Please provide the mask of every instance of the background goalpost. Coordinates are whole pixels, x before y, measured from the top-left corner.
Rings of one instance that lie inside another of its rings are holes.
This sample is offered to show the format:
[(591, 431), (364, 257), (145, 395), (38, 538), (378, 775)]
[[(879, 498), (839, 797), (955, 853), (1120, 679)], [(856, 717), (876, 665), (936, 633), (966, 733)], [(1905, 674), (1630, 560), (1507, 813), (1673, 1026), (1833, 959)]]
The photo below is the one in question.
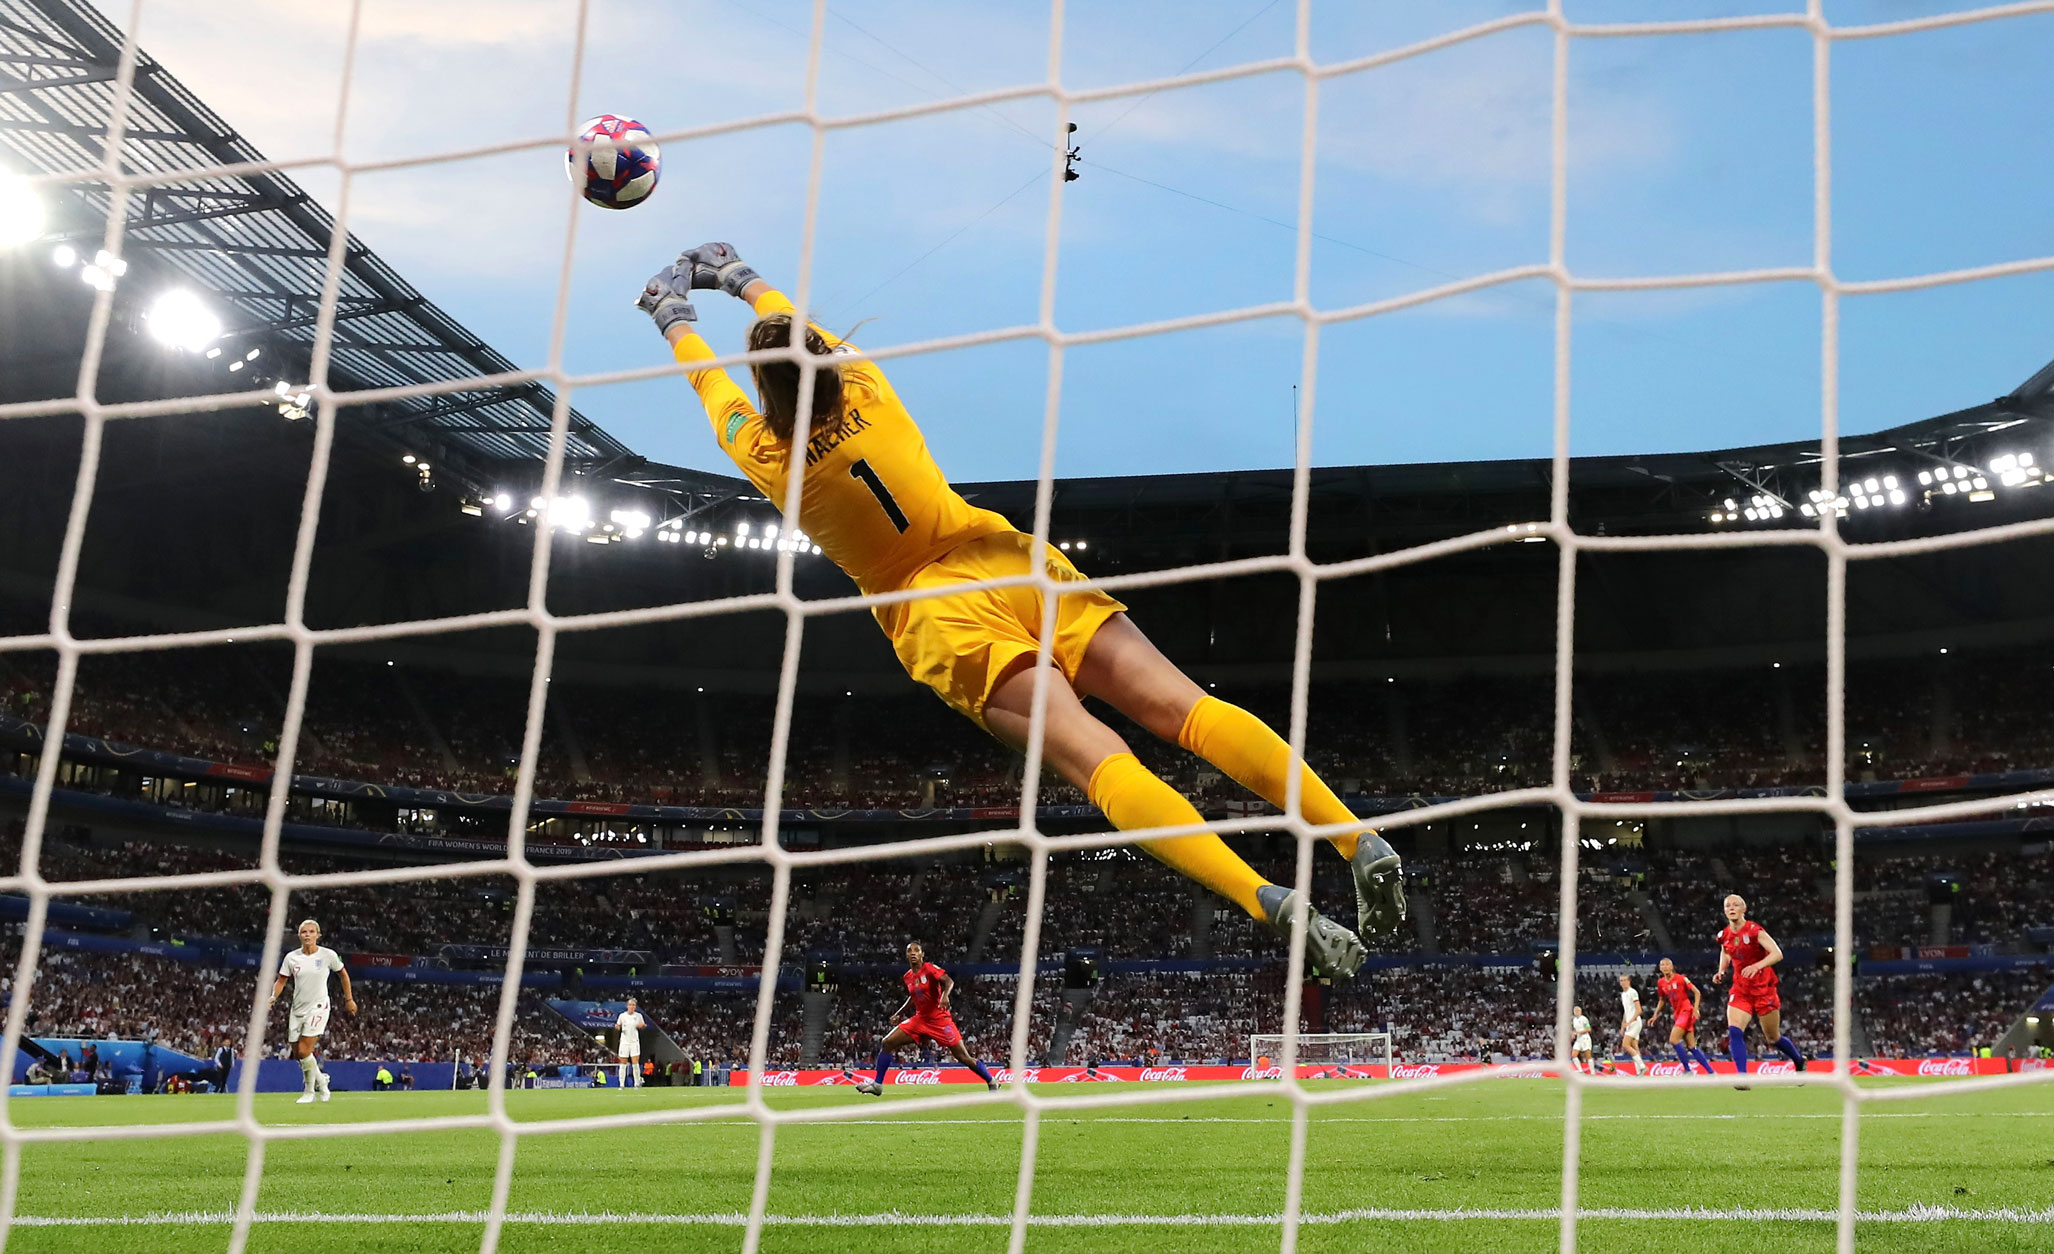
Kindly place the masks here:
[[(1390, 1078), (1394, 1060), (1392, 1032), (1384, 1031), (1363, 1033), (1300, 1033), (1295, 1035), (1297, 1046), (1296, 1060), (1298, 1065), (1319, 1067), (1337, 1076), (1345, 1076), (1372, 1065), (1383, 1065), (1385, 1078)], [(1273, 1066), (1281, 1066), (1288, 1038), (1285, 1034), (1259, 1034), (1251, 1036), (1250, 1065), (1261, 1066), (1261, 1059), (1270, 1059)]]
[[(1818, 289), (1821, 316), (1820, 477), (1828, 493), (1840, 484), (1838, 330), (1843, 300), (2054, 269), (2054, 256), (1860, 282), (1840, 281), (1833, 268), (1831, 72), (1835, 44), (2054, 11), (2054, 4), (2027, 3), (1854, 28), (1830, 25), (1818, 0), (1795, 12), (1708, 19), (1584, 25), (1565, 16), (1561, 1), (1367, 56), (1322, 64), (1311, 55), (1312, 0), (1300, 0), (1291, 54), (1216, 70), (1084, 89), (1065, 87), (1063, 5), (1052, 5), (1048, 75), (1041, 82), (866, 115), (826, 116), (815, 105), (827, 4), (814, 2), (804, 108), (771, 120), (806, 125), (818, 146), (833, 132), (1032, 97), (1056, 102), (1056, 136), (1078, 103), (1141, 98), (1171, 87), (1289, 73), (1303, 81), (1304, 109), (1292, 301), (1143, 324), (1067, 333), (1054, 320), (1062, 225), (1063, 145), (1053, 144), (1040, 301), (1035, 321), (968, 337), (974, 344), (1035, 340), (1047, 345), (1049, 372), (1033, 534), (1048, 540), (1063, 359), (1069, 347), (1288, 315), (1305, 327), (1289, 550), (1275, 556), (1088, 580), (1109, 591), (1263, 572), (1288, 572), (1300, 581), (1289, 740), (1303, 754), (1316, 591), (1320, 583), (1528, 538), (1552, 541), (1559, 549), (1552, 784), (1388, 817), (1388, 827), (1414, 826), (1481, 809), (1546, 804), (1562, 813), (1556, 1060), (1415, 1082), (1430, 1087), (1554, 1068), (1567, 1072), (1560, 1204), (1562, 1249), (1576, 1249), (1583, 1100), (1587, 1090), (1622, 1083), (1564, 1067), (1575, 958), (1580, 818), (1801, 811), (1829, 818), (1836, 830), (1835, 1062), (1830, 1076), (1761, 1075), (1756, 1085), (1822, 1081), (1837, 1090), (1843, 1115), (1837, 1219), (1840, 1250), (1853, 1250), (1862, 1105), (1918, 1095), (1914, 1088), (1859, 1089), (1849, 1071), (1854, 828), (1860, 817), (1845, 801), (1845, 625), (1849, 563), (2054, 532), (2054, 519), (1903, 541), (1851, 544), (1830, 510), (1812, 527), (1750, 533), (1589, 536), (1573, 529), (1569, 509), (1571, 310), (1576, 293), (1803, 281)], [(793, 553), (778, 553), (776, 593), (587, 615), (556, 615), (547, 605), (552, 529), (536, 526), (525, 606), (468, 618), (315, 629), (305, 621), (306, 593), (335, 429), (380, 402), (536, 382), (558, 389), (540, 495), (554, 500), (563, 486), (569, 399), (576, 388), (682, 375), (670, 364), (578, 376), (565, 370), (563, 349), (575, 230), (567, 232), (547, 368), (497, 376), (345, 392), (330, 388), (328, 362), (348, 235), (350, 182), (363, 171), (345, 158), (340, 119), (331, 151), (268, 164), (325, 166), (341, 176), (310, 373), (316, 432), (288, 587), (275, 622), (254, 627), (89, 640), (73, 634), (71, 611), (106, 423), (142, 416), (191, 415), (276, 401), (265, 391), (103, 404), (94, 391), (114, 306), (113, 283), (99, 290), (74, 396), (0, 406), (0, 421), (69, 413), (83, 420), (82, 452), (45, 631), (0, 638), (6, 650), (54, 650), (59, 661), (17, 875), (5, 884), (31, 900), (0, 1059), (11, 1067), (25, 1030), (53, 887), (39, 872), (51, 797), (81, 656), (264, 639), (290, 642), (296, 653), (257, 867), (247, 872), (146, 876), (95, 885), (96, 893), (246, 883), (270, 889), (273, 902), (242, 1052), (252, 1059), (266, 1053), (265, 988), (289, 930), (288, 894), (297, 888), (444, 878), (450, 870), (429, 865), (299, 877), (282, 868), (278, 848), (316, 647), (490, 626), (526, 626), (538, 640), (505, 858), (493, 865), (519, 883), (482, 1114), (407, 1120), (409, 1129), (488, 1129), (501, 1146), (482, 1249), (498, 1247), (524, 1128), (507, 1112), (507, 1060), (537, 887), (586, 869), (540, 865), (526, 855), (525, 840), (555, 644), (559, 634), (711, 614), (775, 610), (788, 626), (767, 773), (761, 845), (637, 858), (619, 869), (638, 873), (754, 862), (773, 872), (769, 919), (750, 1050), (750, 1077), (764, 1073), (794, 869), (840, 861), (782, 844), (779, 811), (805, 620), (878, 597), (811, 603), (793, 594)], [(1827, 570), (1826, 766), (1823, 795), (1777, 802), (1589, 803), (1572, 795), (1569, 766), (1577, 568), (1583, 551), (1658, 551), (1774, 544), (1817, 548)], [(1796, 30), (1812, 43), (1815, 235), (1808, 264), (1703, 274), (1594, 278), (1573, 273), (1567, 260), (1569, 55), (1577, 39), (1768, 29)], [(1555, 299), (1552, 497), (1548, 517), (1340, 563), (1315, 564), (1305, 550), (1321, 332), (1326, 328), (1532, 279), (1552, 284)], [(1550, 236), (1545, 258), (1348, 308), (1316, 309), (1311, 294), (1315, 146), (1322, 85), (1521, 26), (1550, 31), (1553, 49)], [(1035, 825), (1043, 720), (1036, 719), (1023, 775), (1023, 814), (1015, 826), (895, 844), (897, 856), (1008, 841), (1032, 853), (1007, 1089), (922, 1098), (922, 1110), (1009, 1104), (1025, 1122), (1009, 1249), (1022, 1250), (1030, 1223), (1041, 1117), (1064, 1099), (1028, 1090), (1023, 1079), (1051, 853), (1135, 841), (1136, 835), (1049, 836)], [(61, 1141), (240, 1134), (251, 1148), (229, 1248), (241, 1250), (256, 1218), (266, 1147), (309, 1130), (260, 1122), (254, 1109), (257, 1067), (243, 1068), (232, 1125), (213, 1119), (142, 1127), (40, 1128), (0, 1119), (4, 1241), (25, 1146)], [(131, 200), (155, 188), (235, 179), (234, 167), (165, 170), (123, 159), (146, 0), (115, 6), (127, 16), (111, 110), (99, 163), (41, 172), (39, 189), (109, 191), (114, 204), (102, 247), (119, 259)], [(1285, 1094), (1294, 1126), (1281, 1228), (1286, 1249), (1296, 1247), (1312, 1101), (1374, 1100), (1392, 1085), (1313, 1093), (1291, 1078), (1190, 1088), (1189, 1099)], [(755, 1250), (766, 1226), (777, 1132), (803, 1114), (752, 1100), (733, 1112), (761, 1126), (761, 1150), (743, 1246)], [(576, 131), (587, 16), (581, 4), (563, 131), (488, 149), (556, 163)], [(1310, 1061), (1322, 1038), (1296, 1032), (1305, 955), (1302, 929), (1292, 935), (1279, 1034), (1263, 1038)], [(802, 313), (809, 308), (820, 183), (817, 154), (793, 295)], [(1329, 833), (1305, 823), (1294, 795), (1284, 824), (1299, 842), (1295, 887), (1309, 896), (1313, 841)], [(1930, 807), (1921, 814), (1971, 815), (2050, 796), (2043, 792)], [(659, 142), (750, 132), (761, 118), (656, 134)], [(1094, 1102), (1184, 1100), (1175, 1089), (1125, 1087)], [(2054, 1078), (2044, 1072), (1960, 1082), (1951, 1092)], [(925, 341), (873, 354), (886, 360), (951, 346)], [(1271, 829), (1270, 819), (1207, 824), (1225, 833)], [(1033, 573), (1051, 619), (1062, 585)], [(894, 1113), (889, 1104), (837, 1107), (838, 1118)], [(457, 148), (407, 163), (480, 156), (487, 148)], [(549, 1125), (605, 1128), (614, 1111)], [(352, 76), (345, 72), (337, 118), (348, 119)], [(1387, 1034), (1359, 1034), (1337, 1049), (1364, 1046)], [(1701, 1077), (1671, 1083), (1725, 1086), (1730, 1077)], [(803, 485), (794, 475), (785, 507), (792, 513)], [(1046, 628), (1037, 679), (1049, 673)], [(354, 5), (347, 53), (356, 55)]]

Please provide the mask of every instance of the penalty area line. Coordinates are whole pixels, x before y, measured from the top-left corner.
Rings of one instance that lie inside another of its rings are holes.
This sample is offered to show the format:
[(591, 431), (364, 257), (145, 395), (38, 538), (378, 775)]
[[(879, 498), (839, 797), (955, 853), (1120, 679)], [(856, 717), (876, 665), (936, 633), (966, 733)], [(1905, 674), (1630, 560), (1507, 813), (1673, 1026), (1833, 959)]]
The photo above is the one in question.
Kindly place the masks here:
[[(1838, 1211), (1824, 1208), (1598, 1208), (1579, 1209), (1578, 1221), (1838, 1222)], [(1362, 1208), (1300, 1215), (1301, 1226), (1325, 1226), (1372, 1221), (1559, 1221), (1560, 1210), (1543, 1208)], [(1283, 1223), (1281, 1214), (1039, 1214), (1027, 1216), (1029, 1226), (1051, 1228), (1240, 1226), (1273, 1227)], [(882, 1212), (874, 1213), (764, 1216), (766, 1226), (821, 1228), (1011, 1226), (1011, 1214), (933, 1214)], [(507, 1224), (545, 1226), (642, 1225), (744, 1227), (749, 1221), (745, 1211), (684, 1214), (621, 1212), (509, 1212), (503, 1217)], [(2028, 1225), (2054, 1224), (2054, 1208), (1968, 1208), (1922, 1204), (1895, 1210), (1856, 1211), (1857, 1223), (1989, 1222)], [(484, 1224), (492, 1217), (488, 1211), (456, 1211), (418, 1214), (362, 1214), (284, 1211), (255, 1213), (252, 1221), (262, 1224)], [(20, 1227), (143, 1227), (233, 1224), (233, 1211), (192, 1211), (116, 1217), (16, 1216), (11, 1223)]]

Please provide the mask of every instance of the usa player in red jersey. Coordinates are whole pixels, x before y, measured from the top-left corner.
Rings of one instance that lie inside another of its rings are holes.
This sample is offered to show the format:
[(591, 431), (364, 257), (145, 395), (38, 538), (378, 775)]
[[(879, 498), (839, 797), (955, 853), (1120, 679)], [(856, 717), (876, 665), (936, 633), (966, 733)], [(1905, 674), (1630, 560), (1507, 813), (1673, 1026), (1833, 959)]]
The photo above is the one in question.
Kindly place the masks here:
[(913, 1013), (898, 1024), (882, 1043), (873, 1079), (858, 1082), (857, 1091), (870, 1095), (882, 1095), (885, 1077), (894, 1064), (893, 1051), (925, 1039), (944, 1049), (986, 1083), (990, 1090), (999, 1087), (987, 1068), (969, 1052), (952, 1017), (948, 1001), (955, 985), (944, 969), (925, 960), (924, 949), (917, 940), (907, 945), (905, 953), (907, 969), (903, 977), (908, 996), (900, 1011), (910, 1008)]
[(1660, 974), (1657, 981), (1658, 1003), (1650, 1022), (1658, 1020), (1664, 1008), (1671, 1012), (1672, 1024), (1669, 1040), (1687, 1075), (1695, 1061), (1707, 1075), (1715, 1073), (1709, 1059), (1696, 1045), (1696, 1024), (1701, 1015), (1702, 994), (1690, 979), (1677, 971), (1672, 960), (1665, 957), (1659, 963)]
[(1803, 1072), (1807, 1062), (1793, 1041), (1780, 1030), (1781, 1007), (1775, 965), (1785, 957), (1779, 946), (1759, 923), (1747, 919), (1747, 901), (1735, 893), (1725, 898), (1723, 909), (1728, 924), (1717, 937), (1722, 951), (1713, 982), (1720, 985), (1732, 971), (1732, 986), (1728, 997), (1729, 1051), (1739, 1073), (1747, 1072), (1746, 1027), (1758, 1018), (1764, 1038)]

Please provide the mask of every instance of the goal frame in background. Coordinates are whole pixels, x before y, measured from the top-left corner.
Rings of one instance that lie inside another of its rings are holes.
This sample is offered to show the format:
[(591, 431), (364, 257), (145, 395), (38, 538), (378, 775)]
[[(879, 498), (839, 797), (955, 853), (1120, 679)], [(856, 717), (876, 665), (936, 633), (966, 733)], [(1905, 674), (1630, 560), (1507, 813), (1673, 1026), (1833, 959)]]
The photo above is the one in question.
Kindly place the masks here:
[[(262, 982), (279, 961), (289, 893), (298, 886), (408, 882), (459, 873), (448, 864), (309, 877), (286, 874), (277, 853), (315, 646), (502, 625), (533, 628), (538, 641), (505, 859), (464, 865), (463, 874), (506, 873), (519, 884), (484, 1114), (353, 1124), (351, 1132), (490, 1129), (501, 1142), (483, 1251), (499, 1244), (521, 1129), (507, 1113), (505, 1063), (538, 883), (629, 871), (625, 866), (539, 867), (525, 855), (525, 831), (556, 637), (562, 633), (769, 608), (787, 616), (760, 845), (637, 859), (635, 872), (762, 862), (774, 874), (766, 949), (750, 1049), (752, 1079), (763, 1074), (792, 868), (942, 852), (1004, 841), (1033, 854), (1011, 1046), (1013, 1079), (1007, 1089), (830, 1109), (839, 1117), (1001, 1104), (1021, 1109), (1025, 1126), (1009, 1249), (1024, 1248), (1043, 1112), (1072, 1104), (1025, 1087), (1025, 1058), (1050, 853), (1188, 834), (1286, 829), (1296, 838), (1299, 902), (1308, 902), (1314, 840), (1355, 828), (1307, 823), (1293, 771), (1283, 820), (1235, 820), (1144, 832), (1052, 837), (1035, 825), (1055, 599), (1065, 591), (1134, 588), (1274, 571), (1299, 579), (1289, 740), (1294, 759), (1303, 759), (1314, 607), (1319, 583), (1529, 538), (1551, 539), (1559, 549), (1552, 783), (1415, 810), (1378, 820), (1389, 830), (1512, 806), (1551, 805), (1562, 813), (1556, 1059), (1386, 1085), (1309, 1090), (1295, 1076), (1305, 916), (1293, 919), (1283, 1009), (1283, 1078), (1206, 1088), (1093, 1095), (1090, 1105), (1285, 1093), (1291, 1102), (1292, 1137), (1282, 1221), (1282, 1249), (1297, 1248), (1309, 1120), (1315, 1110), (1399, 1091), (1559, 1069), (1565, 1085), (1560, 1247), (1575, 1249), (1584, 1092), (1631, 1081), (1579, 1075), (1565, 1064), (1574, 969), (1578, 834), (1582, 818), (1810, 812), (1833, 821), (1836, 835), (1835, 1061), (1829, 1081), (1843, 1101), (1837, 1244), (1853, 1251), (1861, 1107), (1920, 1092), (1858, 1089), (1849, 1068), (1854, 810), (1844, 800), (1846, 579), (1848, 563), (2054, 533), (2054, 518), (1901, 541), (1850, 544), (1835, 517), (1742, 533), (1604, 537), (1576, 533), (1568, 513), (1572, 301), (1578, 292), (1648, 291), (1798, 281), (1814, 283), (1821, 298), (1821, 483), (1839, 485), (1838, 325), (1842, 299), (2054, 270), (2054, 255), (1952, 271), (1846, 283), (1832, 269), (1830, 69), (1834, 44), (2054, 12), (2054, 0), (2037, 0), (1866, 26), (1833, 27), (1818, 0), (1798, 11), (1731, 18), (1595, 24), (1570, 21), (1561, 1), (1367, 56), (1320, 64), (1310, 55), (1312, 0), (1297, 0), (1292, 54), (1205, 71), (1081, 90), (1063, 86), (1064, 0), (1052, 0), (1048, 68), (1043, 81), (869, 113), (830, 117), (819, 110), (818, 87), (827, 5), (814, 0), (803, 107), (757, 118), (656, 133), (659, 144), (803, 123), (813, 133), (813, 152), (794, 300), (801, 317), (809, 309), (824, 146), (830, 133), (1022, 99), (1054, 100), (1058, 137), (1073, 106), (1279, 72), (1299, 74), (1305, 91), (1291, 299), (1085, 333), (1063, 332), (1053, 318), (1061, 234), (1064, 145), (1053, 142), (1042, 279), (1035, 322), (870, 352), (876, 361), (1008, 341), (1042, 340), (1050, 357), (1032, 535), (1048, 539), (1063, 359), (1068, 348), (1280, 316), (1297, 317), (1305, 329), (1288, 552), (1280, 555), (1056, 584), (1042, 571), (948, 589), (1034, 586), (1046, 614), (1018, 825), (857, 850), (790, 851), (779, 840), (779, 800), (806, 619), (934, 594), (895, 593), (804, 602), (793, 593), (793, 553), (778, 553), (774, 593), (587, 615), (554, 615), (546, 604), (553, 529), (535, 528), (526, 605), (489, 614), (341, 629), (310, 629), (303, 609), (336, 423), (350, 406), (529, 382), (552, 383), (557, 396), (540, 494), (553, 499), (561, 485), (570, 399), (576, 389), (682, 375), (675, 363), (579, 376), (564, 370), (566, 310), (575, 258), (575, 218), (566, 229), (546, 368), (402, 387), (336, 392), (327, 380), (354, 176), (475, 156), (476, 148), (354, 164), (343, 157), (362, 0), (351, 7), (337, 124), (328, 153), (249, 165), (131, 173), (120, 165), (146, 0), (130, 0), (101, 164), (34, 176), (43, 188), (102, 183), (112, 194), (103, 249), (119, 259), (130, 197), (138, 190), (259, 170), (331, 167), (341, 178), (307, 390), (315, 400), (315, 440), (281, 621), (232, 631), (235, 639), (289, 641), (295, 661), (256, 870), (53, 885), (40, 875), (40, 851), (81, 655), (221, 644), (227, 631), (79, 640), (68, 621), (106, 423), (134, 417), (198, 413), (271, 401), (261, 390), (105, 405), (94, 392), (113, 306), (111, 288), (98, 291), (73, 397), (0, 406), (0, 420), (75, 413), (84, 426), (79, 466), (45, 633), (0, 638), (0, 650), (54, 649), (59, 665), (17, 873), (0, 884), (31, 899), (0, 1060), (11, 1069), (22, 1037), (51, 899), (78, 893), (252, 883), (271, 891), (269, 927), (246, 1036), (246, 1056), (261, 1055), (266, 1021)], [(1824, 796), (1763, 800), (1622, 803), (1579, 801), (1568, 788), (1577, 566), (1580, 553), (1797, 545), (1819, 549), (1827, 564), (1827, 728)], [(1813, 43), (1814, 249), (1810, 265), (1623, 278), (1579, 278), (1567, 265), (1568, 63), (1575, 40), (1769, 29), (1802, 31)], [(1552, 485), (1548, 517), (1349, 561), (1313, 563), (1305, 545), (1320, 339), (1323, 329), (1525, 280), (1547, 280), (1555, 289)], [(1551, 31), (1553, 42), (1548, 257), (1377, 301), (1326, 311), (1311, 304), (1310, 271), (1320, 90), (1323, 84), (1523, 26)], [(268, 1143), (282, 1133), (255, 1118), (253, 1068), (245, 1068), (232, 1121), (91, 1129), (93, 1139), (239, 1133), (251, 1147), (229, 1248), (247, 1244)], [(761, 1242), (779, 1127), (819, 1113), (773, 1109), (755, 1084), (739, 1108), (762, 1133), (743, 1249)], [(16, 1127), (0, 1095), (0, 1243), (12, 1229), (24, 1145), (83, 1138), (80, 1130)], [(563, 132), (489, 147), (553, 158), (576, 137), (588, 12), (580, 0)], [(711, 365), (782, 359), (801, 366), (798, 444), (803, 443), (816, 362), (794, 348), (722, 357)], [(1919, 819), (1976, 815), (2054, 796), (2049, 790), (1920, 807)], [(590, 1127), (684, 1122), (707, 1117), (689, 1108), (594, 1115)], [(1948, 1094), (2047, 1081), (2054, 1071), (1950, 1082)], [(1668, 1085), (1726, 1085), (1726, 1077), (1688, 1077)], [(794, 513), (802, 483), (795, 477), (783, 507)], [(1798, 1083), (1800, 1076), (1766, 1075), (1756, 1084)]]
[[(1357, 1041), (1369, 1044), (1374, 1052), (1376, 1042), (1381, 1042), (1381, 1064), (1384, 1068), (1384, 1078), (1392, 1078), (1395, 1061), (1393, 1046), (1394, 1034), (1390, 1030), (1358, 1033), (1295, 1033), (1297, 1066), (1332, 1065), (1336, 1060), (1330, 1057), (1318, 1058), (1308, 1057), (1308, 1045), (1316, 1051), (1319, 1047)], [(1290, 1039), (1285, 1033), (1273, 1034), (1255, 1034), (1250, 1037), (1250, 1065), (1256, 1065), (1261, 1058), (1281, 1056)], [(1275, 1054), (1266, 1053), (1265, 1042), (1275, 1042)], [(1379, 1064), (1347, 1062), (1346, 1066)]]

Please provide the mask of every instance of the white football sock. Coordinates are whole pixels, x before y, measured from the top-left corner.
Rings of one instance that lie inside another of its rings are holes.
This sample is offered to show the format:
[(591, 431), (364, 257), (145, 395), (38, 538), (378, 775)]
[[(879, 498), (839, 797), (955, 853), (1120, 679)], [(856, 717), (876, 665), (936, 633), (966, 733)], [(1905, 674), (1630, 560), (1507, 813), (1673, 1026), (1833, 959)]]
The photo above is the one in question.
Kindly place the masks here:
[(310, 1054), (298, 1060), (303, 1073), (305, 1089), (310, 1092), (315, 1088), (318, 1064), (314, 1056)]

